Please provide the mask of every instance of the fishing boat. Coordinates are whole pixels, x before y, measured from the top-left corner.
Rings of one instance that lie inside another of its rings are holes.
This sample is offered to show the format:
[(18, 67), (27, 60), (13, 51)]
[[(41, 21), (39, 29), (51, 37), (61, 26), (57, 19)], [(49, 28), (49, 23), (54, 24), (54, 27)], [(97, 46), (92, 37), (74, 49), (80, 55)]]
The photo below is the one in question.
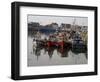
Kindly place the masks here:
[(82, 38), (79, 33), (76, 33), (73, 37), (72, 45), (72, 49), (75, 50), (79, 50), (77, 49), (82, 50), (86, 48), (86, 44), (85, 46), (83, 39), (82, 41)]
[(82, 32), (81, 34), (82, 40), (83, 40), (85, 45), (87, 45), (87, 39), (88, 41), (87, 32)]
[(56, 36), (54, 35), (49, 35), (49, 38), (47, 42), (47, 46), (49, 47), (53, 46), (57, 46), (58, 44), (56, 38)]
[(70, 45), (71, 43), (72, 42), (68, 41), (69, 39), (69, 35), (66, 34), (62, 32), (56, 35), (51, 35), (50, 34), (49, 39), (47, 43), (48, 48), (49, 47), (54, 46), (63, 48)]

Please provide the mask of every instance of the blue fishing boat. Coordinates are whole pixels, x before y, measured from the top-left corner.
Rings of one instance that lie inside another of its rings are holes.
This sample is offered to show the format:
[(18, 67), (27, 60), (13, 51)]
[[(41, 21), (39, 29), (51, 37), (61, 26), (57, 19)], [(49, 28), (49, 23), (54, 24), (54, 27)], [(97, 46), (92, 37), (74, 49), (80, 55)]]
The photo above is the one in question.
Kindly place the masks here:
[(75, 50), (82, 50), (86, 48), (86, 44), (85, 46), (83, 39), (82, 41), (82, 38), (79, 33), (76, 33), (73, 37), (72, 45), (72, 49)]

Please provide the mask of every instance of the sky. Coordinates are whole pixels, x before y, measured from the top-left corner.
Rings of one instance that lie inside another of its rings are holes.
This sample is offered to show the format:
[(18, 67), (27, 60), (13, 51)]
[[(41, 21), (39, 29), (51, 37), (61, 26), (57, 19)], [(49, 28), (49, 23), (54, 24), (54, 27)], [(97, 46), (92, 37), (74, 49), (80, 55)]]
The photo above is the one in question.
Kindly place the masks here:
[[(61, 23), (72, 24), (73, 24), (74, 20), (76, 25), (88, 26), (88, 18), (86, 17), (77, 17), (71, 16), (73, 17), (69, 16), (58, 16), (44, 15), (31, 15), (29, 14), (27, 15), (28, 19), (27, 18), (28, 23), (33, 22), (38, 22), (42, 25), (45, 25), (53, 23), (57, 23), (59, 26)], [(76, 21), (75, 22), (75, 20), (76, 20)]]

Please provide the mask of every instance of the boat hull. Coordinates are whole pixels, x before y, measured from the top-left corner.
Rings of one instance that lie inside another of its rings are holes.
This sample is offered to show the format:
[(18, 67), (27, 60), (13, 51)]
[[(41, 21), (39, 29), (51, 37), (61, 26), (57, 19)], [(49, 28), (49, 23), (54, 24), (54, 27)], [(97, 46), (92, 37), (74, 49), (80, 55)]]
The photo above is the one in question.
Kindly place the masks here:
[(71, 43), (69, 42), (60, 41), (62, 42), (56, 42), (48, 41), (47, 44), (48, 47), (54, 46), (59, 47), (63, 47), (61, 48), (66, 47), (71, 47)]

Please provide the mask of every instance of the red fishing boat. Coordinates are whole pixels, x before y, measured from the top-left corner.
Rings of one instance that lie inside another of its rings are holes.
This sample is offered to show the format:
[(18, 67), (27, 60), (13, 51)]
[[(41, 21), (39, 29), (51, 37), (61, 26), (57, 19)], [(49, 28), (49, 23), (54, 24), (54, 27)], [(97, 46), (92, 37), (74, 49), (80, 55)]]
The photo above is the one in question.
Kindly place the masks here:
[(63, 48), (64, 46), (64, 36), (61, 34), (58, 35), (54, 36), (56, 35), (49, 36), (49, 40), (47, 41), (47, 45), (48, 47), (55, 46), (59, 46)]
[(56, 42), (48, 41), (47, 44), (48, 47), (55, 46), (65, 47), (64, 46), (64, 41), (58, 42)]

